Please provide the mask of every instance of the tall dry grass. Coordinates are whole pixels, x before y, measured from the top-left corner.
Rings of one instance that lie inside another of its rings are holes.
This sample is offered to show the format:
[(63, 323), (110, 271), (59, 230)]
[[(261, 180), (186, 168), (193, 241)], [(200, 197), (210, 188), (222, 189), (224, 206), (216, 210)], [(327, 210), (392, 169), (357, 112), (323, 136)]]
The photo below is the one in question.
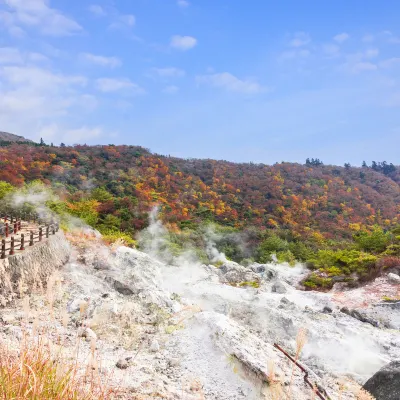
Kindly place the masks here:
[(17, 351), (13, 351), (4, 345), (0, 346), (0, 398), (7, 400), (86, 400), (103, 400), (115, 398), (117, 391), (101, 384), (101, 380), (97, 378), (95, 369), (91, 368), (82, 375), (75, 365), (67, 362), (52, 351), (45, 339), (41, 338), (33, 340), (24, 336)]

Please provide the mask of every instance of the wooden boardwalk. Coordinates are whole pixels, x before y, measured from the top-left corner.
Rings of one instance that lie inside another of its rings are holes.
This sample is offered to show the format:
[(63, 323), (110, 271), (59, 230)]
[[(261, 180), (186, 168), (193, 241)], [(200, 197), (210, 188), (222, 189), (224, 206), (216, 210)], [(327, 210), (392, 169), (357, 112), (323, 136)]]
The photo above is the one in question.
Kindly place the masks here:
[(22, 220), (18, 218), (10, 217), (6, 216), (0, 217), (0, 237), (1, 241), (0, 250), (0, 259), (4, 259), (8, 257), (24, 251), (28, 248), (33, 246), (37, 243), (46, 240), (50, 235), (54, 235), (59, 229), (58, 223), (51, 220), (41, 220), (36, 215), (28, 220)]

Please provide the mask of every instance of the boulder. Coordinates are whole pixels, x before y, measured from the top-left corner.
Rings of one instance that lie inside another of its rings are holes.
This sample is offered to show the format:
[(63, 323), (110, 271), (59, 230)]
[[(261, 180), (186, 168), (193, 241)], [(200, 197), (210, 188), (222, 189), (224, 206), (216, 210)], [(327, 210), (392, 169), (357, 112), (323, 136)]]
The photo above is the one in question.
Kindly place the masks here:
[(221, 265), (220, 270), (222, 274), (222, 280), (227, 283), (232, 284), (239, 284), (243, 282), (253, 282), (259, 280), (259, 275), (252, 270), (251, 268), (247, 268), (234, 262), (230, 261), (226, 261)]
[(153, 340), (152, 341), (150, 345), (150, 351), (153, 352), (158, 352), (160, 350), (160, 346), (157, 340), (155, 339)]
[(96, 258), (93, 262), (93, 266), (95, 270), (101, 270), (103, 271), (108, 270), (111, 268), (110, 263), (102, 259), (98, 259)]
[(107, 276), (105, 280), (112, 285), (113, 288), (119, 293), (123, 295), (128, 296), (135, 294), (137, 294), (131, 286), (122, 282), (118, 279), (115, 278), (111, 276)]
[(132, 357), (127, 357), (119, 359), (117, 363), (116, 362), (116, 367), (120, 369), (127, 369), (132, 363)]
[(375, 327), (379, 327), (380, 323), (369, 316), (364, 312), (355, 309), (351, 310), (350, 311), (347, 307), (343, 307), (340, 311), (362, 322), (371, 324), (371, 325)]
[(392, 273), (390, 273), (386, 276), (388, 277), (388, 281), (393, 284), (400, 284), (400, 276), (396, 274)]
[(394, 361), (384, 367), (380, 370), (367, 381), (364, 386), (364, 389), (371, 393), (375, 398), (377, 400), (400, 400), (400, 360), (398, 361)]
[(283, 294), (287, 292), (287, 290), (285, 286), (282, 282), (278, 281), (272, 285), (271, 291), (274, 293), (276, 293)]

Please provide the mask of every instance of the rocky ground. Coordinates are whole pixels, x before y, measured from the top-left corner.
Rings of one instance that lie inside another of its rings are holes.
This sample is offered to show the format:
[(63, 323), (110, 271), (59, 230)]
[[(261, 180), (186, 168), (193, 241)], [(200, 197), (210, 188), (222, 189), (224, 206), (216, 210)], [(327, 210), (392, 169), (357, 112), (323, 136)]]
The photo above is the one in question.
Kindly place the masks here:
[[(52, 276), (45, 292), (32, 294), (28, 308), (26, 300), (1, 311), (1, 334), (3, 342), (16, 348), (25, 331), (33, 335), (42, 329), (66, 357), (72, 359), (77, 355), (83, 367), (89, 364), (111, 383), (120, 387), (126, 399), (294, 399), (299, 400), (316, 398), (316, 389), (327, 399), (357, 399), (359, 386), (389, 362), (400, 358), (400, 308), (398, 302), (384, 303), (381, 296), (395, 293), (399, 286), (385, 276), (370, 286), (368, 304), (353, 300), (363, 296), (361, 288), (346, 292), (335, 290), (330, 293), (303, 292), (295, 287), (306, 272), (300, 264), (295, 267), (274, 264), (242, 266), (227, 261), (218, 267), (201, 265), (195, 262), (178, 262), (179, 266), (166, 265), (139, 251), (122, 247), (110, 249), (102, 245), (100, 239), (90, 235), (70, 236), (73, 246), (70, 262), (57, 274)], [(304, 381), (304, 373), (275, 347), (274, 342), (294, 356), (298, 353), (300, 362), (308, 372), (310, 380), (315, 386), (314, 391)]]

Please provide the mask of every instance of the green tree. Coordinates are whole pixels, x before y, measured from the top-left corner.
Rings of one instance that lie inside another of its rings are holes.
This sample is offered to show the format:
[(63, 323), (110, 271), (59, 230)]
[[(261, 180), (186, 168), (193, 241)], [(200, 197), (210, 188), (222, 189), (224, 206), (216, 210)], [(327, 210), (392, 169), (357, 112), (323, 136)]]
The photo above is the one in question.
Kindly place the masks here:
[(3, 199), (6, 195), (14, 190), (14, 187), (10, 184), (6, 182), (2, 181), (0, 181), (0, 199)]

